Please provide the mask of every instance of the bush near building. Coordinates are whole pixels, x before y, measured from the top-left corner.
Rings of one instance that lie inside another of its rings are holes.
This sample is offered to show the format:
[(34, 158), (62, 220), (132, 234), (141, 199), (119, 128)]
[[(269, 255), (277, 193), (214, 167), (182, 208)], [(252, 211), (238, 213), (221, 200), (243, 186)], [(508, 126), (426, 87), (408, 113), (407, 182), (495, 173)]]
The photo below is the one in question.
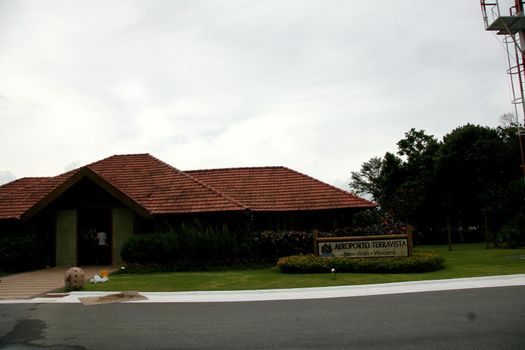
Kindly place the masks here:
[(9, 235), (0, 237), (0, 271), (11, 272), (25, 271), (44, 267), (49, 264), (45, 249), (43, 245), (36, 235), (31, 233), (26, 233), (19, 235)]
[(308, 254), (313, 252), (313, 238), (311, 233), (300, 231), (271, 231), (255, 232), (246, 234), (230, 232), (226, 227), (215, 227), (199, 225), (180, 229), (154, 233), (133, 235), (123, 245), (121, 252), (122, 257), (128, 266), (138, 271), (153, 270), (179, 270), (199, 268), (208, 268), (214, 265), (223, 265), (252, 263), (269, 263), (274, 264), (281, 257), (296, 254)]

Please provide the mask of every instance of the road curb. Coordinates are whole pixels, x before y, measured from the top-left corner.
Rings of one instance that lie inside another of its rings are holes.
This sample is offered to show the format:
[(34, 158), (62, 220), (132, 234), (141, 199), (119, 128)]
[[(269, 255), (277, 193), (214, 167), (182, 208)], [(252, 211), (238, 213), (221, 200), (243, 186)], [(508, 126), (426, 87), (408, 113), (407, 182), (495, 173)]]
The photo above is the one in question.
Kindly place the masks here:
[[(221, 291), (168, 292), (147, 292), (139, 293), (148, 299), (129, 302), (133, 303), (189, 303), (212, 302), (242, 302), (257, 301), (290, 300), (319, 299), (353, 297), (379, 295), (411, 293), (467, 289), (502, 287), (525, 286), (525, 274), (494, 276), (437, 280), (433, 280), (347, 286), (284, 289)], [(79, 298), (92, 297), (104, 297), (118, 292), (73, 292), (63, 295), (51, 295), (21, 300), (0, 300), (0, 304), (41, 303), (80, 303)]]

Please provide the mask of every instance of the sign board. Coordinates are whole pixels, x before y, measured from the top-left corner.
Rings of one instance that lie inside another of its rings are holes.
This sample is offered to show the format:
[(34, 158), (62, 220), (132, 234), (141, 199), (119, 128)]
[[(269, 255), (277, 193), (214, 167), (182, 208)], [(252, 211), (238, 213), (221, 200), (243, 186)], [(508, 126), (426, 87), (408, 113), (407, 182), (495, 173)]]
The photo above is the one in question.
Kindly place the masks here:
[(357, 258), (380, 257), (406, 257), (412, 255), (412, 243), (411, 234), (404, 234), (400, 235), (363, 236), (353, 237), (331, 237), (321, 238), (315, 237), (315, 246), (316, 254), (322, 257), (344, 257)]

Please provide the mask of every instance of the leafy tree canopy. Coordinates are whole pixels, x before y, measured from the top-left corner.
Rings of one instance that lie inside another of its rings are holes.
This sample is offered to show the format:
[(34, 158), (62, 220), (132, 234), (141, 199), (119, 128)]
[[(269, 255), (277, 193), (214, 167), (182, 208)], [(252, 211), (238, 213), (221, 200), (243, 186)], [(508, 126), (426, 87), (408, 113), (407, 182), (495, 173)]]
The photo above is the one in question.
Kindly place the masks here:
[[(444, 231), (448, 221), (463, 239), (468, 239), (466, 231), (473, 229), (478, 231), (487, 216), (491, 217), (492, 226), (496, 230), (509, 220), (516, 221), (516, 215), (523, 215), (524, 209), (523, 197), (516, 193), (518, 187), (523, 190), (525, 186), (517, 186), (516, 183), (522, 183), (521, 157), (518, 139), (516, 135), (519, 125), (512, 122), (512, 118), (507, 116), (504, 123), (497, 128), (468, 124), (454, 129), (440, 140), (422, 130), (410, 129), (398, 143), (396, 153), (386, 152), (382, 158), (374, 157), (362, 164), (360, 171), (352, 172), (350, 186), (356, 193), (370, 195), (379, 205), (381, 210), (397, 219), (415, 226), (426, 239), (431, 240)], [(512, 232), (506, 224), (506, 231)]]

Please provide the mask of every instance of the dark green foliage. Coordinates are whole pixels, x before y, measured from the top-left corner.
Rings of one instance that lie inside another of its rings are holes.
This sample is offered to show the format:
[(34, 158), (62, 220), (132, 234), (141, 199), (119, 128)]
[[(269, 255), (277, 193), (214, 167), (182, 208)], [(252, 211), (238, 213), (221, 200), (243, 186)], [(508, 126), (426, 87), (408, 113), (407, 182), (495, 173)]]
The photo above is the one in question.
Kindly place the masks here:
[(505, 169), (503, 155), (505, 154), (504, 145), (496, 130), (485, 127), (466, 125), (453, 131), (444, 137), (443, 144), (435, 157), (436, 169), (436, 179), (443, 194), (443, 201), (447, 209), (447, 215), (456, 222), (460, 220), (475, 225), (482, 210), (491, 206), (499, 200), (498, 190), (502, 185), (506, 185), (512, 178), (509, 173), (509, 169)]
[(170, 264), (179, 254), (179, 243), (175, 234), (168, 233), (153, 233), (149, 234), (140, 234), (130, 237), (123, 245), (121, 251), (122, 258), (126, 261), (132, 263), (149, 264), (153, 263), (160, 264)]
[(259, 260), (266, 261), (272, 260), (274, 261), (278, 258), (285, 256), (297, 254), (307, 254), (313, 252), (313, 237), (311, 233), (299, 231), (265, 231), (258, 233), (254, 233), (252, 236), (253, 241), (252, 242), (253, 246), (252, 250), (254, 254)]
[(241, 251), (242, 241), (235, 238), (226, 227), (220, 228), (202, 225), (197, 222), (184, 226), (178, 231), (171, 230), (163, 232), (134, 235), (124, 242), (121, 251), (122, 258), (128, 263), (132, 264), (168, 266), (180, 266), (200, 264), (205, 265), (209, 263), (233, 261), (238, 258)]
[(239, 245), (241, 244), (226, 226), (222, 227), (215, 227), (202, 225), (199, 221), (192, 224), (183, 226), (180, 231), (175, 234), (179, 243), (179, 250), (178, 261), (191, 262), (226, 261), (236, 259), (240, 249)]
[(126, 263), (125, 269), (121, 269), (117, 272), (112, 273), (115, 274), (145, 274), (149, 273), (170, 272), (175, 271), (185, 270), (189, 269), (181, 264), (174, 265), (173, 263), (169, 264), (163, 263), (165, 264), (155, 263), (139, 263), (135, 262), (133, 263)]
[(122, 257), (130, 269), (141, 270), (163, 271), (167, 270), (206, 269), (218, 264), (223, 265), (245, 263), (275, 262), (278, 258), (287, 255), (313, 253), (313, 239), (311, 233), (291, 231), (280, 232), (268, 231), (247, 234), (240, 232), (230, 232), (226, 226), (222, 227), (205, 226), (197, 222), (183, 226), (178, 230), (171, 229), (165, 232), (142, 234), (137, 234), (129, 238), (123, 245), (121, 252)]
[(320, 236), (358, 236), (381, 235), (406, 233), (407, 228), (406, 225), (401, 222), (387, 213), (376, 207), (376, 208), (361, 211), (353, 215), (351, 226), (337, 229), (330, 233), (324, 232), (320, 233)]
[(474, 241), (481, 241), (485, 239), (485, 221), (489, 224), (488, 231), (497, 232), (506, 226), (503, 234), (498, 235), (511, 244), (511, 237), (519, 236), (514, 242), (524, 241), (525, 231), (515, 225), (513, 229), (505, 223), (517, 216), (525, 223), (525, 186), (523, 186), (523, 173), (520, 167), (520, 152), (518, 139), (516, 135), (517, 125), (511, 123), (501, 127), (492, 128), (468, 124), (457, 128), (445, 136), (441, 142), (421, 130), (412, 129), (406, 133), (404, 138), (397, 143), (397, 154), (387, 152), (383, 158), (373, 158), (363, 164), (360, 172), (352, 172), (352, 181), (349, 185), (359, 193), (368, 193), (379, 205), (379, 211), (395, 220), (415, 227), (415, 241), (422, 243), (445, 243), (447, 239), (447, 231), (449, 222), (453, 242)]
[(368, 161), (362, 164), (360, 172), (352, 172), (351, 175), (352, 181), (351, 186), (354, 192), (359, 195), (370, 194), (374, 198), (379, 198), (382, 192), (383, 188), (381, 181), (381, 171), (383, 163), (382, 158), (378, 157), (373, 157)]
[(507, 242), (510, 248), (516, 248), (519, 246), (525, 245), (525, 234), (524, 236), (525, 228), (525, 224), (522, 215), (518, 215), (510, 220), (509, 219), (497, 233), (498, 237), (497, 240)]
[(435, 253), (426, 252), (416, 253), (411, 257), (385, 258), (349, 258), (327, 257), (320, 257), (312, 255), (296, 255), (282, 258), (276, 263), (281, 272), (288, 273), (330, 273), (333, 267), (337, 272), (374, 273), (411, 273), (428, 272), (438, 270), (444, 267), (444, 257)]
[(23, 271), (45, 267), (47, 262), (46, 257), (46, 253), (43, 245), (36, 235), (28, 233), (24, 233), (19, 235), (9, 235), (0, 238), (0, 271)]
[(239, 262), (225, 263), (218, 262), (213, 264), (200, 265), (193, 263), (178, 263), (175, 265), (169, 265), (152, 263), (146, 264), (140, 264), (136, 263), (130, 264), (126, 264), (125, 268), (113, 273), (114, 274), (140, 274), (169, 272), (180, 271), (236, 271), (271, 268), (274, 264), (273, 263), (252, 261), (237, 261)]

